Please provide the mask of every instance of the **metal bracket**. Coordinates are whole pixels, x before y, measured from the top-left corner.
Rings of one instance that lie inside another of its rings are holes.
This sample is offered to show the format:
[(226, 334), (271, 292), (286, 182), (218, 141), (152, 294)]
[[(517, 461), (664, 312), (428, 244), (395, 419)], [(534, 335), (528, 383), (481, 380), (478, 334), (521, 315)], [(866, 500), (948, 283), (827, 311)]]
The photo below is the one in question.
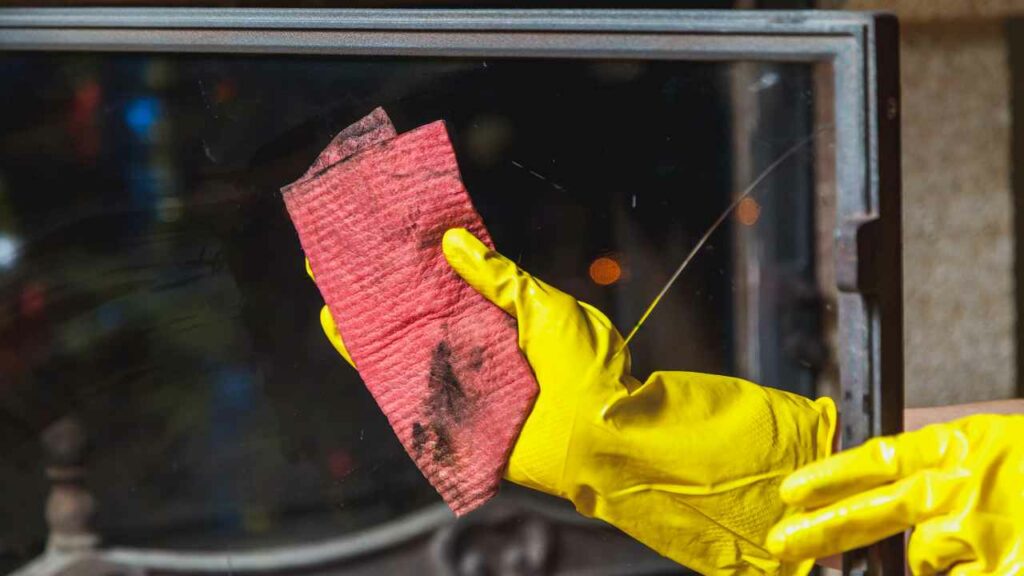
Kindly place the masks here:
[(875, 215), (862, 215), (843, 221), (837, 229), (835, 246), (836, 276), (838, 288), (841, 292), (877, 295), (880, 280), (878, 272), (877, 259), (881, 228), (879, 218)]

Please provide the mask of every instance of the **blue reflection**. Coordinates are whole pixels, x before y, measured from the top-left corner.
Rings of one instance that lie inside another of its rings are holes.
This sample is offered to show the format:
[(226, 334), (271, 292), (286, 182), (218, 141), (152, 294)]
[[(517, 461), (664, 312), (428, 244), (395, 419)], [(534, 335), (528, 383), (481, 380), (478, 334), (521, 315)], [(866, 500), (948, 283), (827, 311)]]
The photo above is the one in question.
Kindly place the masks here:
[(210, 490), (208, 508), (213, 514), (215, 523), (223, 529), (235, 529), (243, 525), (243, 498), (240, 491), (246, 480), (245, 472), (239, 464), (245, 460), (244, 450), (240, 450), (239, 442), (245, 435), (243, 429), (251, 415), (256, 387), (256, 375), (244, 366), (225, 366), (217, 370), (213, 385), (211, 404), (210, 438), (208, 452), (222, 460), (223, 466), (218, 472), (216, 480), (209, 483)]
[(252, 405), (254, 393), (254, 379), (251, 371), (243, 368), (226, 368), (220, 372), (215, 387), (215, 412), (222, 416), (235, 415), (246, 412)]
[(147, 96), (133, 99), (129, 101), (125, 109), (125, 119), (128, 125), (137, 136), (142, 137), (147, 137), (150, 133), (152, 127), (161, 115), (161, 102), (156, 98)]
[(123, 315), (121, 304), (115, 300), (104, 304), (96, 309), (96, 319), (101, 329), (106, 332), (115, 329), (122, 323)]
[(157, 172), (148, 164), (134, 164), (127, 167), (129, 187), (133, 205), (151, 212), (156, 210), (159, 181)]

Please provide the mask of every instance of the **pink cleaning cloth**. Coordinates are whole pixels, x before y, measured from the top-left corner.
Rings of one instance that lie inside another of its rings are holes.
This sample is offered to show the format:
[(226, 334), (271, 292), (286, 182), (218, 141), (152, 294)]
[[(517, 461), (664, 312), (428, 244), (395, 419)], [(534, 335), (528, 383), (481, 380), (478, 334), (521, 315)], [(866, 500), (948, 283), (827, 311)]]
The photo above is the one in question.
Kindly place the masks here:
[(304, 177), (281, 191), (320, 289), (358, 371), (408, 453), (457, 516), (475, 509), (496, 493), (508, 456), (536, 396), (537, 385), (530, 368), (518, 348), (515, 321), (476, 292), (452, 271), (441, 251), (441, 239), (446, 229), (464, 226), (489, 246), (493, 244), (461, 181), (457, 161), (442, 120), (397, 136), (386, 114), (380, 108), (336, 137)]

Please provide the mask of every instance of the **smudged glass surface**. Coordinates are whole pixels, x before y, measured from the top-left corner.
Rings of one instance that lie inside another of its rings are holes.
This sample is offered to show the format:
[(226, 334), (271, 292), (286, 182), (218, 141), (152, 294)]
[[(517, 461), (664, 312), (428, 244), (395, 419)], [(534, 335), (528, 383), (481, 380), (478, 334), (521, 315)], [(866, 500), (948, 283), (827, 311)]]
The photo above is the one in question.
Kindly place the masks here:
[[(17, 559), (37, 551), (45, 535), (41, 509), (47, 488), (38, 440), (41, 429), (66, 413), (81, 415), (93, 444), (89, 459), (91, 485), (101, 505), (97, 525), (107, 543), (186, 548), (248, 547), (349, 533), (408, 513), (439, 500), (403, 451), (356, 374), (336, 355), (319, 330), (320, 295), (305, 275), (299, 244), (277, 190), (300, 175), (336, 132), (381, 105), (402, 132), (440, 118), (448, 125), (467, 188), (501, 251), (537, 276), (607, 312), (623, 333), (629, 330), (695, 242), (743, 186), (735, 177), (735, 128), (729, 64), (681, 62), (363, 59), (198, 56), (9, 54), (0, 57), (4, 104), (0, 111), (0, 438), (4, 489), (0, 519), (1, 555)], [(773, 187), (790, 190), (782, 203), (749, 203), (710, 240), (632, 344), (635, 372), (641, 378), (654, 369), (737, 373), (737, 305), (737, 226), (797, 226), (799, 236), (770, 236), (769, 253), (799, 253), (790, 275), (813, 285), (812, 230), (808, 202), (810, 146)], [(801, 114), (813, 109), (806, 67), (783, 64), (743, 89), (776, 94)], [(759, 142), (765, 156), (798, 140), (807, 126), (792, 125)], [(781, 340), (764, 353), (796, 365)], [(775, 323), (799, 322), (799, 312), (781, 311)], [(796, 380), (764, 383), (799, 389)]]

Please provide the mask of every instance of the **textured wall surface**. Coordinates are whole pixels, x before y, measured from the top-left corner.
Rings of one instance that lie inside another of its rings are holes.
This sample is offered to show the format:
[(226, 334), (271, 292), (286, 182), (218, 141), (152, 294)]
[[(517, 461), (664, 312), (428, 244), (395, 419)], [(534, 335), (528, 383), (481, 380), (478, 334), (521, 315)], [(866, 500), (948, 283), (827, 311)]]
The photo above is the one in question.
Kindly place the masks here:
[(1004, 22), (997, 18), (975, 18), (980, 14), (1007, 14), (1024, 2), (853, 0), (844, 4), (849, 9), (888, 9), (897, 12), (902, 21), (903, 157), (906, 375), (906, 403), (914, 407), (1013, 397), (1016, 391), (1013, 207), (1011, 184), (1011, 125), (1010, 80)]
[(842, 7), (855, 10), (884, 10), (898, 13), (903, 21), (930, 21), (987, 18), (999, 18), (1024, 14), (1024, 0), (848, 0), (826, 0), (818, 4), (823, 8), (832, 7)]
[(1003, 23), (996, 21), (970, 23), (904, 25), (902, 36), (905, 290), (907, 380), (906, 397), (909, 407), (1011, 397), (1015, 394), (1015, 313), (1013, 275), (1013, 216), (1010, 167), (1010, 89)]

